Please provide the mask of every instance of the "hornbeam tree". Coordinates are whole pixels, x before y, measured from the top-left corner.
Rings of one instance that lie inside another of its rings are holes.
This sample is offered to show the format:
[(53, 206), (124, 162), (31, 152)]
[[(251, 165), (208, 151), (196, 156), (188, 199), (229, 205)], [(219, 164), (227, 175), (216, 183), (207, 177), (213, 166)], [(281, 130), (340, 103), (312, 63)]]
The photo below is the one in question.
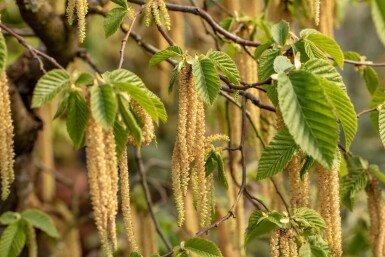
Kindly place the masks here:
[[(176, 0), (172, 1), (158, 0), (1, 0), (0, 5), (0, 174), (1, 188), (0, 223), (0, 257), (34, 256), (107, 256), (152, 257), (161, 256), (244, 257), (251, 256), (298, 257), (385, 256), (385, 208), (382, 190), (385, 179), (383, 162), (360, 151), (362, 145), (377, 144), (383, 155), (385, 143), (385, 88), (378, 73), (385, 65), (344, 47), (334, 38), (342, 32), (335, 26), (342, 24), (356, 5), (369, 11), (382, 54), (385, 46), (385, 2), (381, 0), (362, 1), (312, 0)], [(352, 66), (366, 87), (353, 90), (350, 81), (353, 74), (342, 71)], [(358, 132), (369, 127), (364, 120), (368, 115), (371, 122), (370, 139)], [(364, 96), (353, 102), (349, 96), (358, 90)]]

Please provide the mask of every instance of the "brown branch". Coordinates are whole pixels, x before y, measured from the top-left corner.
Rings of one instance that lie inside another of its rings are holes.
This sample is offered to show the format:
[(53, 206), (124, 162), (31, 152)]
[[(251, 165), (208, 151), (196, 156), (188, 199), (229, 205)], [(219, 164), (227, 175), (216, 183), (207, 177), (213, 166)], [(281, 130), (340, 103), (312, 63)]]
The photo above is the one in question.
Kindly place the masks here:
[(102, 72), (98, 66), (96, 64), (87, 50), (88, 49), (80, 48), (77, 52), (76, 56), (82, 59), (95, 71), (100, 74), (102, 73)]
[(376, 106), (376, 107), (364, 110), (357, 114), (357, 118), (359, 118), (364, 115), (368, 113), (379, 111), (382, 107), (382, 105), (378, 105), (380, 106)]

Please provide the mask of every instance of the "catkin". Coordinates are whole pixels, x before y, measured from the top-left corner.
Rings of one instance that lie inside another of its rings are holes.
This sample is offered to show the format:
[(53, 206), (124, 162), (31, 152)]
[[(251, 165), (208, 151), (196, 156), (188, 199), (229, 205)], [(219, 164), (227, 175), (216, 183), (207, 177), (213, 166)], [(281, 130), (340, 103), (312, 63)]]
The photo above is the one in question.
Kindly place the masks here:
[(151, 21), (152, 16), (156, 25), (160, 26), (164, 25), (164, 27), (168, 30), (172, 29), (171, 28), (171, 19), (170, 17), (165, 3), (164, 0), (147, 0), (145, 6), (144, 10), (145, 12), (145, 24), (147, 27), (149, 26)]
[(334, 163), (331, 171), (326, 170), (325, 168), (318, 164), (316, 167), (316, 172), (318, 177), (317, 182), (318, 194), (317, 199), (320, 210), (321, 215), (325, 221), (326, 227), (324, 233), (325, 237), (329, 244), (329, 246), (333, 253), (333, 256), (338, 257), (342, 256), (342, 239), (340, 208), (339, 181), (339, 163), (338, 165)]
[(380, 186), (377, 178), (371, 178), (368, 185), (366, 190), (367, 194), (367, 197), (369, 213), (371, 223), (370, 228), (370, 242), (372, 246), (372, 249), (374, 256), (384, 256), (385, 252), (385, 207), (384, 205)]
[(67, 18), (69, 25), (72, 25), (74, 21), (75, 16), (75, 12), (78, 19), (79, 40), (81, 42), (83, 42), (85, 38), (86, 34), (86, 16), (88, 12), (88, 5), (87, 0), (69, 0), (67, 6), (66, 10)]
[(30, 223), (26, 223), (25, 227), (26, 229), (27, 240), (28, 250), (28, 256), (31, 257), (36, 257), (38, 256), (37, 245), (36, 236), (36, 232), (34, 228)]
[(132, 212), (130, 202), (130, 195), (129, 178), (128, 163), (127, 150), (125, 149), (122, 154), (119, 165), (120, 173), (121, 194), (122, 202), (122, 206), (121, 206), (125, 231), (125, 234), (129, 243), (131, 251), (138, 251), (138, 245), (134, 233), (132, 218)]
[(301, 153), (296, 153), (288, 165), (287, 169), (289, 177), (290, 197), (291, 197), (290, 202), (292, 208), (309, 207), (310, 192), (309, 187), (309, 176), (307, 172), (304, 176), (303, 182), (300, 177), (300, 171), (302, 166), (301, 163)]
[(14, 164), (14, 143), (13, 139), (14, 135), (14, 130), (11, 113), (11, 106), (8, 83), (6, 73), (2, 72), (0, 76), (0, 120), (2, 121), (0, 124), (0, 168), (2, 199), (5, 200), (8, 196), (10, 192), (10, 186), (14, 179), (14, 172), (13, 168)]
[(318, 26), (320, 22), (320, 9), (321, 3), (320, 5), (321, 0), (312, 0), (311, 11), (312, 9), (312, 15), (314, 19), (315, 25)]
[(280, 255), (279, 247), (280, 239), (280, 230), (278, 229), (273, 231), (270, 237), (270, 256), (273, 257), (279, 257)]
[[(141, 143), (143, 146), (148, 145), (151, 143), (155, 136), (154, 127), (154, 125), (151, 116), (136, 102), (135, 101), (131, 101), (130, 105), (137, 114), (141, 124), (142, 135), (142, 139)], [(129, 144), (136, 146), (136, 142), (134, 138), (131, 134), (129, 134), (128, 141)]]

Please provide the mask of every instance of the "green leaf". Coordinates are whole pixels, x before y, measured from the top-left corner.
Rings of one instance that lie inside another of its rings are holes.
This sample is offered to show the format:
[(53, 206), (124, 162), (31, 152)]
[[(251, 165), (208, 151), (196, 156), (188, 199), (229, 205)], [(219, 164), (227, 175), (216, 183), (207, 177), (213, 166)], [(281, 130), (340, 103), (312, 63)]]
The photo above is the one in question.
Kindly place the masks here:
[(296, 56), (297, 56), (298, 53), (300, 56), (300, 62), (303, 63), (307, 62), (310, 58), (307, 54), (305, 47), (305, 42), (301, 41), (297, 41), (296, 43), (292, 45), (293, 55)]
[(382, 173), (377, 165), (370, 165), (369, 167), (369, 171), (375, 175), (384, 185), (385, 183), (385, 174)]
[(172, 92), (176, 81), (180, 72), (177, 66), (175, 66), (172, 71), (169, 85), (168, 89), (168, 93), (171, 94), (171, 92)]
[(6, 225), (8, 225), (14, 222), (15, 221), (20, 219), (20, 215), (17, 213), (9, 211), (8, 211), (4, 213), (0, 216), (0, 223)]
[[(385, 102), (385, 89), (378, 87), (374, 93), (373, 93), (371, 102), (370, 103), (370, 108), (375, 108), (381, 105)], [(379, 112), (375, 111), (370, 113), (370, 118), (372, 123), (377, 130), (379, 130)]]
[(261, 56), (263, 52), (269, 48), (270, 48), (270, 47), (272, 43), (270, 42), (262, 44), (257, 47), (256, 48), (254, 52), (254, 56), (257, 61)]
[[(131, 111), (127, 104), (122, 97), (119, 97), (118, 100), (119, 107), (119, 111), (127, 128), (129, 133), (133, 136), (137, 145), (140, 146), (141, 144), (142, 136), (142, 132), (140, 127), (134, 115)], [(125, 144), (127, 141), (126, 139)]]
[(185, 242), (184, 247), (184, 249), (188, 250), (202, 257), (222, 257), (222, 255), (218, 247), (212, 242), (205, 239), (199, 238), (192, 238)]
[(8, 56), (6, 43), (4, 37), (2, 33), (0, 33), (0, 72), (3, 72), (5, 69), (6, 64), (7, 60), (7, 54)]
[(278, 106), (278, 98), (277, 85), (277, 81), (271, 81), (273, 82), (269, 85), (265, 85), (264, 88), (265, 89), (268, 96), (270, 100), (273, 104), (274, 106)]
[(340, 68), (342, 69), (344, 64), (344, 55), (339, 45), (332, 39), (322, 34), (312, 34), (307, 36), (307, 40), (309, 40), (322, 50), (331, 56)]
[(311, 252), (311, 248), (309, 244), (305, 244), (301, 246), (299, 250), (299, 257), (313, 257)]
[(377, 34), (379, 37), (384, 46), (385, 46), (385, 2), (382, 0), (373, 0), (372, 2), (371, 0), (372, 8), (372, 18), (376, 28)]
[(68, 133), (74, 144), (75, 148), (79, 149), (83, 145), (84, 141), (85, 132), (87, 123), (88, 112), (87, 108), (87, 104), (82, 94), (78, 91), (71, 91), (68, 98), (68, 109), (66, 122), (67, 128)]
[[(103, 77), (127, 93), (131, 95), (131, 97), (140, 104), (158, 125), (159, 119), (164, 122), (167, 120), (167, 114), (164, 106), (160, 98), (153, 93), (145, 86), (143, 82), (137, 75), (130, 71), (123, 69), (119, 69), (112, 72), (107, 72), (103, 74)], [(140, 89), (145, 93), (152, 103), (142, 94), (133, 88), (134, 86)], [(130, 92), (135, 93), (132, 96)], [(138, 101), (141, 100), (142, 104)], [(129, 84), (129, 86), (125, 85)]]
[(180, 56), (184, 55), (183, 54), (183, 50), (180, 47), (176, 46), (171, 46), (167, 48), (154, 54), (150, 60), (149, 65), (152, 66), (159, 64), (161, 62), (173, 57)]
[(58, 118), (63, 115), (66, 110), (67, 110), (68, 102), (68, 97), (66, 97), (59, 103), (58, 108), (54, 116), (53, 120), (57, 119)]
[(42, 106), (50, 101), (64, 89), (70, 86), (70, 77), (66, 70), (60, 70), (56, 69), (48, 72), (39, 79), (33, 93), (32, 102), (31, 107), (34, 108)]
[(116, 115), (117, 109), (117, 105), (115, 96), (112, 87), (107, 84), (106, 85), (91, 87), (91, 108), (92, 114), (96, 121), (100, 124), (105, 128), (108, 129), (112, 127), (114, 123)]
[(58, 232), (52, 220), (48, 215), (41, 211), (36, 209), (29, 209), (21, 213), (21, 218), (35, 227), (45, 232), (49, 236), (54, 238), (58, 238), (59, 236)]
[(114, 125), (113, 131), (116, 145), (116, 154), (118, 159), (120, 159), (124, 149), (125, 149), (128, 137), (128, 130), (124, 128), (124, 127), (118, 119), (116, 119)]
[[(279, 213), (275, 211), (274, 211), (269, 215), (259, 210), (256, 210), (250, 215), (247, 229), (246, 230), (245, 240), (245, 244), (248, 244), (251, 240), (265, 236), (269, 234), (274, 230), (280, 227), (282, 227), (282, 223), (271, 222), (275, 220), (280, 220), (283, 216)], [(269, 216), (272, 217), (276, 217), (274, 218), (270, 218), (269, 220)]]
[(303, 65), (303, 66), (305, 70), (309, 71), (314, 75), (321, 77), (329, 81), (330, 82), (335, 84), (345, 91), (346, 91), (346, 87), (344, 83), (341, 75), (337, 72), (336, 68), (332, 66), (329, 62), (329, 61), (321, 59), (313, 59), (308, 61)]
[(275, 58), (281, 54), (280, 50), (278, 49), (269, 49), (265, 51), (264, 51), (259, 60), (258, 69), (258, 80), (260, 81), (264, 81), (270, 78), (270, 77), (274, 72), (274, 62)]
[(192, 69), (194, 80), (198, 95), (202, 98), (203, 101), (211, 105), (215, 100), (219, 92), (220, 88), (220, 80), (213, 63), (209, 58), (197, 59), (196, 57), (192, 63)]
[(385, 102), (384, 104), (380, 110), (379, 113), (379, 131), (381, 140), (385, 148)]
[(362, 75), (364, 79), (369, 92), (370, 92), (371, 95), (373, 95), (379, 85), (379, 80), (377, 72), (371, 67), (370, 66), (366, 66), (362, 71)]
[(17, 221), (6, 227), (6, 228), (3, 232), (0, 239), (0, 257), (15, 257), (19, 256), (26, 243), (26, 235), (24, 227), (22, 223), (18, 221)]
[(276, 73), (283, 72), (284, 72), (294, 67), (292, 63), (290, 61), (286, 56), (279, 56), (277, 57), (276, 57), (273, 64), (274, 70)]
[(300, 208), (294, 209), (293, 213), (292, 218), (293, 219), (300, 223), (302, 227), (315, 228), (313, 229), (321, 230), (325, 228), (326, 227), (325, 222), (322, 217), (318, 212), (313, 209), (311, 209), (306, 207), (302, 207)]
[(261, 180), (270, 177), (283, 170), (288, 164), (292, 158), (293, 154), (299, 149), (293, 138), (290, 134), (287, 128), (285, 128), (277, 133), (270, 143), (265, 149), (262, 154), (261, 158), (259, 162), (257, 173), (257, 180)]
[(329, 103), (317, 78), (309, 72), (305, 71), (296, 71), (288, 76), (281, 72), (278, 77), (278, 96), (282, 115), (290, 133), (293, 137), (295, 142), (301, 147), (301, 149), (311, 156), (327, 168), (331, 168), (333, 161), (338, 139), (338, 126), (334, 115), (332, 106)]
[(304, 29), (300, 31), (300, 37), (301, 39), (305, 38), (310, 35), (315, 34), (321, 34), (320, 32), (314, 29)]
[(367, 185), (368, 181), (368, 175), (366, 171), (362, 169), (353, 172), (353, 174), (349, 176), (342, 177), (340, 183), (340, 195), (341, 201), (345, 207), (346, 206), (350, 211), (353, 211), (354, 206), (355, 202), (355, 194), (365, 189)]
[(140, 253), (136, 252), (131, 252), (130, 257), (143, 257)]
[(300, 174), (301, 180), (304, 180), (304, 176), (307, 172), (313, 165), (315, 163), (314, 159), (310, 156), (306, 156), (305, 161), (300, 171)]
[(359, 61), (361, 60), (361, 57), (359, 53), (353, 51), (349, 51), (344, 53), (344, 58), (348, 60)]
[(127, 12), (126, 8), (117, 7), (108, 12), (107, 15), (104, 20), (104, 27), (105, 37), (108, 37), (115, 33), (119, 28), (125, 17)]
[(324, 79), (321, 79), (321, 83), (325, 90), (326, 94), (328, 98), (332, 104), (343, 129), (345, 137), (345, 141), (346, 149), (349, 151), (350, 146), (357, 131), (357, 117), (355, 112), (354, 107), (349, 98), (346, 92), (341, 89), (337, 84), (331, 83)]
[(111, 0), (111, 1), (120, 6), (126, 9), (128, 8), (128, 5), (126, 0)]
[(228, 188), (228, 183), (227, 179), (225, 175), (224, 163), (220, 153), (214, 150), (212, 150), (207, 154), (205, 162), (205, 170), (206, 176), (209, 176), (217, 167), (218, 173), (218, 182), (220, 182), (227, 190)]
[(229, 80), (231, 82), (236, 85), (240, 85), (240, 75), (237, 67), (233, 60), (232, 60), (230, 56), (223, 52), (217, 51), (213, 51), (208, 54), (208, 57), (214, 64), (216, 66), (224, 73)]
[(78, 77), (75, 82), (76, 85), (79, 86), (84, 86), (91, 85), (93, 84), (94, 76), (87, 72), (82, 72)]
[(272, 37), (275, 42), (280, 45), (284, 45), (286, 43), (289, 33), (290, 30), (289, 23), (288, 23), (282, 19), (280, 22), (272, 26), (271, 31)]
[(327, 60), (327, 58), (325, 54), (312, 42), (308, 40), (304, 40), (304, 49), (306, 53), (307, 56), (311, 59), (323, 59)]

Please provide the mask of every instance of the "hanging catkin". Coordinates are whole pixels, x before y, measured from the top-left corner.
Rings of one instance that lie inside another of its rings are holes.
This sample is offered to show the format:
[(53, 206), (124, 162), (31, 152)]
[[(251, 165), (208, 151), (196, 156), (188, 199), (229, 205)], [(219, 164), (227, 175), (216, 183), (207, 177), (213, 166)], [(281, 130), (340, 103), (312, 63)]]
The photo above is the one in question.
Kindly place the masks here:
[(318, 7), (320, 8), (319, 13), (319, 31), (324, 34), (328, 36), (333, 38), (334, 36), (334, 29), (333, 31), (334, 24), (335, 4), (335, 0), (321, 0), (323, 1), (318, 0)]
[(14, 143), (13, 139), (14, 135), (14, 130), (12, 118), (11, 113), (11, 106), (8, 83), (6, 73), (2, 72), (0, 76), (0, 137), (0, 167), (1, 185), (1, 189), (2, 199), (5, 200), (8, 196), (10, 192), (9, 189), (11, 184), (14, 180), (14, 172), (13, 168), (14, 164)]
[(171, 30), (171, 19), (169, 14), (165, 3), (164, 0), (147, 0), (145, 6), (145, 24), (147, 27), (149, 26), (151, 21), (151, 17), (153, 18), (156, 25), (161, 26), (163, 25), (167, 30)]
[(88, 5), (87, 0), (69, 0), (68, 3), (66, 10), (69, 25), (72, 25), (74, 21), (75, 17), (75, 12), (78, 19), (79, 40), (81, 42), (83, 42), (85, 38), (86, 34), (86, 16), (88, 12)]
[(280, 250), (279, 252), (280, 246), (279, 248), (280, 238), (280, 231), (281, 230), (277, 229), (273, 231), (270, 237), (270, 257), (279, 257), (280, 255)]
[(312, 0), (311, 9), (313, 18), (316, 26), (318, 26), (320, 22), (320, 13), (321, 3), (320, 5), (321, 0)]
[(385, 208), (381, 192), (381, 189), (377, 178), (371, 178), (368, 185), (366, 189), (368, 206), (370, 218), (371, 225), (370, 226), (370, 242), (372, 246), (373, 256), (384, 256), (385, 252)]
[[(142, 136), (141, 146), (149, 145), (151, 143), (155, 136), (154, 128), (154, 124), (151, 117), (137, 102), (131, 100), (130, 105), (132, 108), (137, 114), (141, 124)], [(133, 135), (129, 134), (128, 141), (128, 143), (135, 146), (137, 145)]]
[(316, 167), (317, 181), (317, 187), (318, 191), (317, 196), (318, 205), (320, 210), (321, 215), (325, 221), (326, 227), (324, 233), (325, 239), (328, 241), (330, 249), (332, 250), (334, 257), (340, 257), (342, 254), (341, 223), (340, 206), (339, 183), (339, 164), (334, 163), (330, 171), (326, 170), (325, 168), (318, 164)]
[(31, 257), (37, 257), (38, 255), (36, 236), (36, 232), (34, 228), (30, 223), (26, 223), (25, 227), (26, 229), (27, 240), (28, 252), (28, 256)]
[(124, 149), (119, 163), (120, 175), (121, 192), (122, 204), (121, 208), (122, 210), (123, 220), (125, 232), (126, 237), (129, 243), (130, 249), (132, 251), (138, 251), (138, 247), (136, 239), (134, 233), (134, 229), (132, 219), (132, 212), (130, 202), (130, 194), (129, 179), (128, 162), (127, 151), (128, 150)]
[(301, 161), (301, 153), (296, 153), (288, 165), (287, 169), (289, 177), (290, 197), (290, 203), (292, 208), (309, 207), (310, 192), (309, 187), (310, 183), (309, 178), (309, 173), (305, 173), (303, 182), (300, 177), (300, 171), (302, 166)]

